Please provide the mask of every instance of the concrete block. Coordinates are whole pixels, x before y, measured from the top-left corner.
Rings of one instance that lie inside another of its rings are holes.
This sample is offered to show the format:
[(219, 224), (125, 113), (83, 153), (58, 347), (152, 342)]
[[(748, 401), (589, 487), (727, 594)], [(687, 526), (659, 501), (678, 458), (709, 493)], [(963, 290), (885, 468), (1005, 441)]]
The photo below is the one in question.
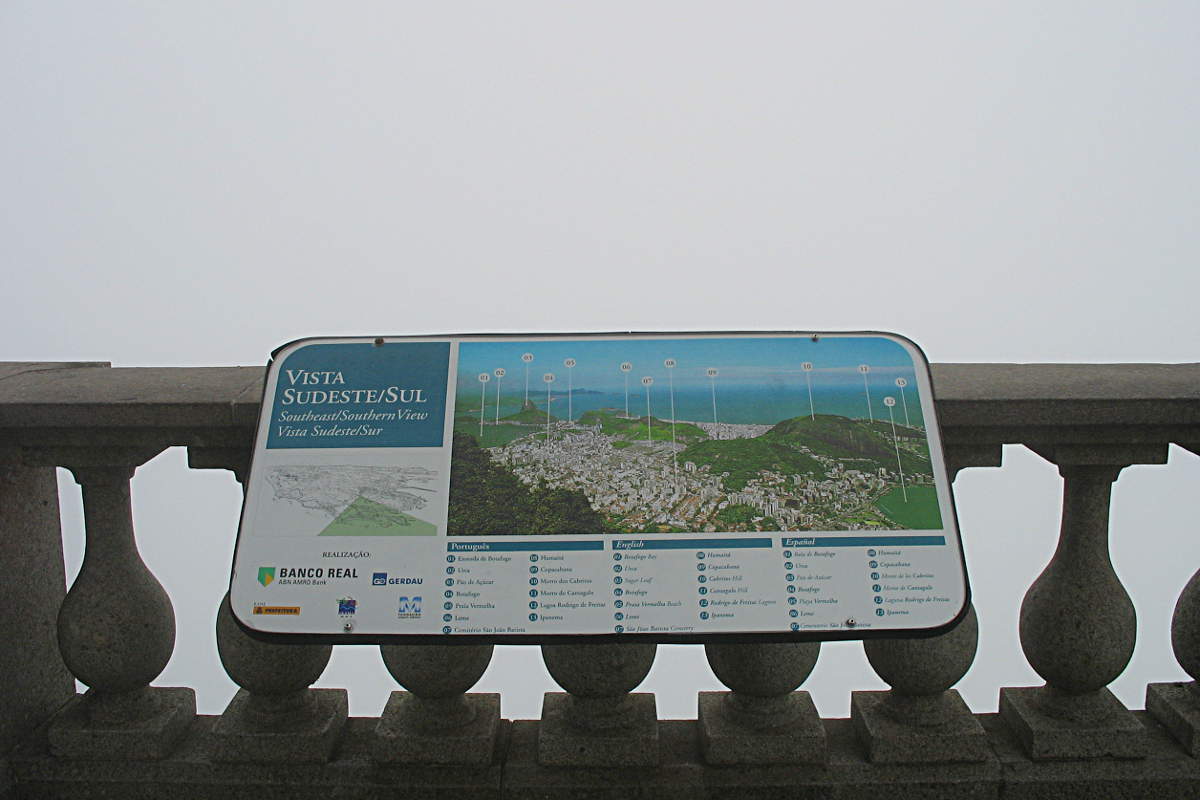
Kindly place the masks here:
[(500, 720), (500, 695), (496, 693), (469, 693), (465, 695), (466, 702), (474, 708), (475, 713), (467, 723), (457, 727), (443, 728), (423, 724), (421, 716), (410, 712), (406, 707), (412, 696), (407, 692), (393, 691), (376, 726), (371, 751), (374, 761), (387, 764), (467, 765), (486, 766), (492, 762)]
[(95, 721), (87, 708), (93, 695), (92, 689), (68, 702), (50, 723), (47, 733), (50, 752), (55, 756), (73, 759), (108, 760), (158, 760), (167, 757), (192, 724), (196, 715), (195, 690), (185, 687), (148, 687), (155, 713), (126, 722)]
[(784, 725), (768, 728), (754, 727), (727, 709), (728, 692), (700, 692), (698, 699), (698, 729), (704, 762), (715, 765), (758, 764), (823, 764), (827, 758), (826, 734), (821, 720), (808, 692), (793, 692), (790, 697), (796, 712)]
[(705, 768), (700, 760), (694, 720), (659, 720), (658, 764), (650, 765), (614, 765), (571, 767), (544, 765), (538, 758), (540, 721), (526, 720), (512, 723), (512, 735), (504, 767), (503, 796), (508, 800), (695, 800), (712, 796), (703, 776)]
[(1146, 693), (1146, 710), (1166, 728), (1191, 756), (1200, 758), (1200, 693), (1195, 682), (1157, 683), (1148, 685)]
[(48, 752), (42, 730), (21, 742), (11, 755), (16, 797), (22, 800), (183, 800), (413, 800), (500, 800), (503, 756), (507, 749), (508, 725), (502, 722), (490, 763), (484, 766), (396, 764), (378, 764), (371, 756), (377, 718), (349, 718), (332, 758), (326, 762), (239, 763), (211, 760), (212, 729), (220, 717), (200, 716), (167, 758), (155, 761), (110, 760), (91, 761), (57, 758)]
[(1195, 759), (1185, 754), (1167, 731), (1144, 711), (1131, 712), (1146, 728), (1147, 754), (1145, 758), (1094, 758), (1063, 760), (1032, 760), (1015, 734), (997, 713), (977, 716), (988, 735), (994, 756), (1000, 762), (1002, 783), (1000, 795), (1004, 800), (1076, 800), (1194, 800), (1200, 796), (1200, 767)]
[(1000, 690), (999, 712), (1001, 718), (1016, 736), (1032, 760), (1089, 759), (1105, 758), (1126, 759), (1144, 758), (1147, 752), (1147, 740), (1145, 726), (1105, 688), (1093, 695), (1076, 698), (1081, 707), (1078, 714), (1051, 713), (1044, 702), (1046, 687), (1023, 688), (1004, 688)]
[(572, 698), (567, 693), (545, 693), (541, 721), (538, 731), (538, 763), (547, 766), (654, 766), (659, 761), (659, 734), (655, 696), (651, 693), (633, 693), (627, 696), (630, 705), (625, 724), (616, 727), (597, 729), (583, 729), (568, 722), (568, 706)]
[(240, 689), (215, 724), (212, 733), (211, 752), (213, 761), (249, 763), (320, 762), (328, 761), (345, 727), (348, 715), (348, 698), (346, 689), (309, 689), (309, 714), (302, 716), (293, 715), (269, 724), (249, 711), (250, 695), (245, 689)]
[(851, 698), (851, 719), (858, 739), (867, 749), (869, 761), (880, 764), (897, 764), (979, 762), (986, 760), (990, 752), (986, 734), (957, 691), (951, 690), (944, 695), (941, 721), (934, 724), (911, 724), (893, 714), (886, 703), (890, 692), (853, 692)]

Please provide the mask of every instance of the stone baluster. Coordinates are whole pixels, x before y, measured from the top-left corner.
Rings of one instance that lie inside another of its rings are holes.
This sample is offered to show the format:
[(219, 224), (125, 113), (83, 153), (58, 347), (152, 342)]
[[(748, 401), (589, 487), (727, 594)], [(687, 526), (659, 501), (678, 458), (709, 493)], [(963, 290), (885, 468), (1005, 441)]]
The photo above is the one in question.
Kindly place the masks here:
[[(0, 649), (0, 673), (5, 676), (0, 688), (0, 795), (5, 798), (9, 787), (4, 756), (75, 695), (75, 682), (59, 656), (56, 616), (66, 594), (66, 588), (57, 479), (53, 465), (27, 463), (24, 450), (0, 435), (0, 561), (6, 577), (0, 581), (0, 642), (21, 644)], [(24, 372), (101, 365), (0, 362), (0, 381)]]
[(165, 669), (175, 642), (175, 620), (170, 598), (141, 559), (134, 536), (129, 482), (135, 469), (127, 464), (91, 463), (85, 465), (69, 467), (82, 488), (86, 536), (85, 556), (81, 571), (64, 600), (58, 617), (58, 641), (64, 662), (75, 677), (90, 688), (85, 695), (70, 702), (52, 722), (47, 733), (51, 751), (58, 756), (109, 759), (155, 759), (164, 757), (189, 727), (195, 717), (195, 697), (192, 688), (148, 686)]
[[(989, 751), (984, 731), (956, 690), (950, 689), (963, 677), (974, 661), (978, 642), (978, 623), (974, 608), (969, 605), (965, 616), (953, 630), (930, 638), (872, 639), (864, 641), (864, 651), (876, 674), (892, 688), (886, 692), (852, 692), (851, 717), (857, 736), (866, 748), (872, 763), (930, 763), (986, 760)], [(958, 445), (946, 445), (947, 473), (953, 482), (961, 469), (968, 467), (998, 467), (1003, 462), (1001, 445)]]
[(709, 764), (823, 764), (827, 757), (826, 735), (818, 713), (808, 692), (796, 690), (810, 675), (819, 657), (820, 643), (705, 644), (705, 654), (716, 676), (731, 692), (700, 692), (698, 699), (698, 725), (703, 756)]
[(348, 697), (345, 689), (310, 689), (325, 669), (332, 654), (332, 645), (301, 645), (279, 644), (256, 640), (240, 628), (232, 613), (227, 592), (218, 609), (215, 630), (220, 659), (227, 673), (240, 688), (213, 727), (212, 758), (217, 761), (242, 762), (323, 762), (329, 759), (348, 719)]
[(659, 736), (655, 696), (651, 693), (632, 693), (652, 668), (657, 645), (631, 642), (616, 643), (543, 645), (541, 649), (543, 660), (551, 676), (567, 693), (551, 692), (545, 694), (538, 734), (538, 762), (547, 766), (654, 766), (659, 761)]
[[(1196, 571), (1183, 589), (1175, 605), (1171, 626), (1171, 639), (1173, 651), (1179, 664), (1193, 680), (1185, 682), (1160, 683), (1148, 684), (1146, 692), (1145, 707), (1160, 723), (1164, 725), (1192, 757), (1200, 757), (1200, 571)], [(1183, 445), (1194, 453), (1200, 454), (1200, 442)]]
[[(228, 591), (218, 605), (215, 628), (217, 650), (226, 672), (240, 688), (213, 727), (211, 756), (215, 761), (238, 762), (320, 762), (328, 760), (344, 728), (348, 717), (348, 697), (345, 689), (310, 689), (326, 668), (332, 653), (332, 644), (280, 644), (253, 638), (239, 626), (232, 613)], [(248, 449), (235, 447), (193, 447), (188, 450), (189, 467), (196, 469), (229, 469), (243, 489), (248, 472)]]
[(1200, 661), (1200, 571), (1197, 571), (1185, 586), (1177, 601), (1172, 619), (1171, 632), (1172, 647), (1178, 663), (1193, 680), (1185, 682), (1155, 683), (1147, 685), (1145, 704), (1146, 709), (1163, 724), (1193, 757), (1200, 757)]
[(1166, 447), (1095, 448), (1062, 447), (1033, 449), (1057, 464), (1065, 481), (1060, 541), (1052, 559), (1024, 596), (1019, 627), (1021, 645), (1030, 665), (1047, 683), (1041, 687), (1000, 689), (1000, 714), (1033, 760), (1110, 757), (1137, 758), (1146, 756), (1146, 728), (1105, 687), (1123, 672), (1132, 655), (1136, 639), (1136, 614), (1131, 600), (1112, 567), (1108, 543), (1111, 488), (1123, 467), (1134, 462), (1164, 463)]
[[(56, 615), (66, 594), (57, 482), (53, 467), (25, 467), (16, 448), (0, 447), (0, 560), (6, 577), (0, 581), (0, 641), (10, 645), (0, 649), (0, 672), (5, 676), (0, 688), (0, 754), (5, 754), (75, 695), (75, 683), (61, 659), (56, 639)], [(0, 762), (0, 798), (5, 796), (6, 786), (4, 765)]]
[(867, 749), (870, 760), (875, 763), (929, 763), (985, 760), (990, 752), (984, 731), (954, 687), (973, 663), (978, 641), (978, 623), (974, 608), (968, 605), (967, 614), (956, 627), (945, 633), (926, 639), (872, 639), (864, 642), (864, 650), (873, 669), (892, 689), (885, 692), (852, 692), (851, 716), (857, 736)]
[(376, 761), (386, 763), (485, 766), (494, 762), (500, 720), (500, 695), (496, 693), (466, 693), (478, 682), (490, 663), (494, 649), (492, 645), (384, 645), (379, 648), (386, 668), (396, 681), (408, 691), (392, 691), (375, 731), (372, 753)]

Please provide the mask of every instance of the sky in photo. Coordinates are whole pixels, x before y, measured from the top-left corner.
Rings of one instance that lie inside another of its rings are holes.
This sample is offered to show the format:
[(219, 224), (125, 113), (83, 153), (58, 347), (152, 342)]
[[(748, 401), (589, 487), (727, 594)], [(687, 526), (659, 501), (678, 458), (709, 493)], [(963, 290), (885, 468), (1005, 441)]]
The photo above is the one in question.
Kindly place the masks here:
[(880, 337), (831, 337), (814, 343), (809, 337), (791, 338), (710, 338), (618, 340), (546, 340), (535, 342), (463, 342), (459, 349), (458, 375), (461, 387), (482, 372), (492, 373), (497, 366), (506, 369), (506, 378), (519, 378), (523, 387), (525, 363), (521, 357), (528, 352), (535, 358), (529, 363), (531, 382), (542, 383), (547, 372), (565, 386), (568, 359), (574, 359), (573, 385), (600, 391), (616, 391), (624, 387), (621, 364), (630, 363), (629, 375), (635, 384), (644, 376), (666, 383), (666, 359), (675, 359), (672, 377), (676, 384), (708, 387), (707, 368), (716, 368), (722, 384), (752, 388), (783, 381), (804, 382), (803, 362), (812, 364), (813, 377), (824, 383), (863, 382), (857, 366), (864, 363), (890, 377), (914, 375), (912, 359), (900, 344)]

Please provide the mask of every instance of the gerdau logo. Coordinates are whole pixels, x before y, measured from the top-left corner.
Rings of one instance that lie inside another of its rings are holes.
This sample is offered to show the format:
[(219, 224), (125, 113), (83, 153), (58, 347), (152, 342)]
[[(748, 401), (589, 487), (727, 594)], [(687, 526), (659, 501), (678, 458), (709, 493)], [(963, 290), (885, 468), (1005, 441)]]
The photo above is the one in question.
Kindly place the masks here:
[(258, 581), (265, 587), (270, 585), (275, 579), (276, 567), (260, 567), (258, 571)]

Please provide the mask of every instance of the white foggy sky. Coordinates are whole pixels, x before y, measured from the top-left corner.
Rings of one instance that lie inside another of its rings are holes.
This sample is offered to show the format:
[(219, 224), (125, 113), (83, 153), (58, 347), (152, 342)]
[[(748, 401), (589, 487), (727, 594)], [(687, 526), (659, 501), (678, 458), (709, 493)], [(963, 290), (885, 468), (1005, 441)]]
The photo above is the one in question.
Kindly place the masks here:
[[(1197, 361), (1200, 141), (1197, 96), (1200, 8), (1192, 3), (936, 3), (828, 5), (797, 3), (477, 3), (433, 4), (9, 2), (0, 7), (0, 265), (5, 306), (1, 360), (110, 360), (116, 365), (261, 365), (273, 347), (302, 335), (465, 331), (891, 329), (915, 339), (933, 361)], [(1018, 602), (1056, 544), (1060, 484), (1053, 467), (1020, 448), (1007, 448), (1005, 469), (964, 471), (955, 490), (981, 625), (980, 656), (960, 688), (975, 710), (995, 709), (997, 686), (1039, 683), (1015, 644)], [(227, 577), (240, 494), (229, 475), (186, 471), (182, 451), (170, 451), (141, 469), (134, 483), (136, 523), (144, 558), (173, 596), (180, 629), (175, 657), (158, 683), (197, 686), (202, 712), (217, 713), (234, 690), (217, 663), (210, 622)], [(1140, 707), (1145, 681), (1181, 679), (1168, 645), (1169, 612), (1200, 556), (1191, 509), (1200, 458), (1173, 449), (1170, 466), (1127, 469), (1113, 493), (1113, 559), (1139, 610), (1139, 649), (1114, 689), (1127, 704)], [(693, 716), (696, 690), (717, 688), (697, 646), (662, 648), (646, 688), (658, 691), (661, 716)], [(478, 690), (505, 692), (505, 715), (533, 718), (549, 682), (534, 648), (501, 648)], [(807, 688), (825, 715), (847, 714), (849, 690), (879, 687), (854, 644), (827, 646)], [(350, 686), (353, 714), (378, 713), (391, 683), (372, 648), (339, 648), (321, 684)], [(77, 571), (81, 548), (78, 491), (66, 482), (63, 506), (69, 573)]]

